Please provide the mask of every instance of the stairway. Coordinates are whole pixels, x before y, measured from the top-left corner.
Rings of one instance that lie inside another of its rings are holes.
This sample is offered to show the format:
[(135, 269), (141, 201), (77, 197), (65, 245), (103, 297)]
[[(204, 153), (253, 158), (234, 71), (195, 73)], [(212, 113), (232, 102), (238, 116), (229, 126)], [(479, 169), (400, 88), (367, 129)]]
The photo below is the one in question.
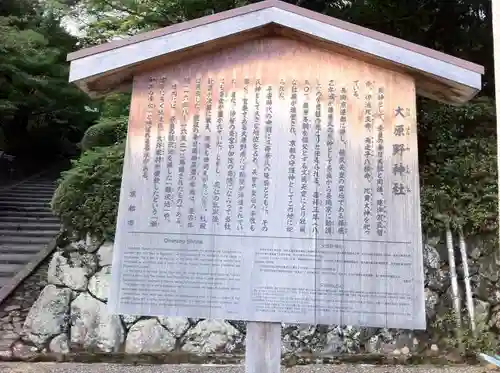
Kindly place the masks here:
[(56, 186), (54, 175), (46, 174), (30, 178), (25, 181), (5, 189), (0, 189), (0, 289), (7, 285), (12, 286), (13, 278), (40, 254), (56, 236), (60, 229), (59, 221), (52, 213), (50, 209), (50, 202)]

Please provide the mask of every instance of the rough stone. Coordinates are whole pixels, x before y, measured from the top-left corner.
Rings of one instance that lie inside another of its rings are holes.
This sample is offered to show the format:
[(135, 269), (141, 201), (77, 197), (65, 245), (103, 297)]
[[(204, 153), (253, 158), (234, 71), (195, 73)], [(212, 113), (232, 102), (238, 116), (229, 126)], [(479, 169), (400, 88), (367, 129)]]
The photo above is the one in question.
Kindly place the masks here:
[(19, 334), (22, 333), (23, 329), (23, 324), (20, 322), (15, 322), (13, 325), (13, 330), (17, 333)]
[(157, 319), (150, 319), (146, 320), (142, 320), (133, 325), (129, 331), (126, 342), (125, 351), (128, 353), (149, 353), (170, 352), (175, 348), (176, 340), (174, 336), (159, 323)]
[[(342, 327), (336, 326), (328, 331), (327, 335), (326, 346), (325, 345), (326, 350), (333, 350), (333, 348), (337, 348), (336, 352), (349, 353), (354, 353), (359, 352), (361, 343), (360, 342), (361, 331), (359, 329), (352, 326), (348, 326)], [(342, 341), (342, 345), (340, 346), (340, 350), (338, 350), (338, 342), (340, 340)]]
[[(450, 311), (454, 306), (454, 302), (453, 289), (451, 285), (450, 286), (440, 297), (439, 300), (439, 307), (437, 307), (437, 310), (439, 314), (443, 314)], [(462, 299), (464, 299), (464, 295), (463, 284), (461, 281), (458, 281), (458, 296)]]
[(426, 288), (425, 291), (425, 305), (426, 315), (428, 319), (433, 319), (436, 314), (436, 305), (437, 305), (439, 301), (439, 297), (436, 293), (431, 290)]
[(500, 288), (493, 284), (487, 279), (481, 276), (479, 282), (472, 285), (473, 292), (476, 296), (478, 298), (482, 300), (487, 301), (493, 306), (500, 304)]
[(21, 309), (21, 306), (19, 305), (11, 305), (6, 307), (5, 306), (4, 311), (10, 313), (12, 311), (16, 311)]
[(80, 266), (89, 268), (92, 274), (95, 273), (98, 267), (98, 263), (97, 260), (96, 255), (88, 253), (70, 253), (70, 259), (72, 263), (77, 266)]
[(410, 354), (410, 350), (409, 348), (405, 346), (405, 347), (402, 348), (401, 351), (403, 355), (408, 355)]
[(496, 329), (500, 330), (500, 310), (493, 312), (489, 324), (491, 327), (495, 327)]
[(20, 358), (28, 358), (33, 356), (37, 353), (37, 349), (30, 346), (26, 345), (19, 341), (20, 342), (17, 342), (12, 346), (12, 350), (13, 356)]
[(482, 253), (482, 249), (481, 248), (477, 246), (473, 246), (470, 251), (469, 254), (472, 259), (477, 260), (481, 257)]
[(75, 299), (71, 305), (71, 318), (72, 322), (71, 333), (71, 342), (85, 348), (97, 349), (106, 352), (117, 352), (124, 339), (124, 331), (119, 316), (109, 314), (106, 305), (86, 293), (82, 293)]
[(64, 285), (73, 290), (84, 291), (87, 289), (88, 277), (94, 272), (96, 267), (95, 258), (89, 254), (81, 254), (77, 252), (73, 252), (69, 254), (69, 259), (64, 256), (60, 252), (56, 252), (52, 258), (49, 266), (48, 275), (48, 279), (49, 283), (57, 285)]
[(102, 240), (99, 239), (95, 237), (93, 237), (89, 234), (87, 234), (85, 242), (85, 250), (90, 253), (93, 253), (98, 250), (102, 243)]
[(70, 243), (62, 248), (65, 252), (79, 251), (86, 250), (86, 244), (85, 240), (72, 240)]
[(473, 299), (474, 307), (475, 321), (479, 324), (487, 323), (489, 319), (491, 305), (488, 302), (482, 301), (478, 299)]
[(488, 297), (488, 302), (492, 305), (496, 305), (500, 304), (500, 289), (496, 288), (497, 289), (491, 289), (491, 292)]
[[(479, 264), (472, 259), (470, 258), (468, 258), (467, 263), (468, 261), (469, 276), (471, 277), (475, 276), (479, 274), (480, 268)], [(464, 278), (465, 278), (465, 274), (462, 264), (459, 268), (460, 275)]]
[(376, 335), (371, 337), (365, 342), (364, 347), (365, 351), (368, 353), (375, 353), (379, 351), (381, 343), (379, 336)]
[(328, 327), (326, 326), (303, 325), (297, 324), (282, 324), (282, 349), (283, 353), (296, 352), (301, 352), (330, 353), (335, 351), (341, 347), (336, 346), (336, 333), (332, 332), (328, 333)]
[(103, 268), (92, 277), (89, 281), (88, 287), (88, 291), (95, 297), (101, 300), (106, 302), (108, 300), (110, 283), (111, 281), (111, 267), (108, 266)]
[(43, 290), (39, 297), (31, 309), (24, 324), (24, 333), (34, 344), (43, 344), (54, 335), (64, 332), (67, 326), (67, 319), (71, 293), (71, 289), (60, 289), (52, 285), (48, 285)]
[(142, 317), (139, 316), (129, 315), (122, 315), (120, 316), (124, 323), (128, 326), (132, 325), (133, 324)]
[(440, 257), (439, 253), (434, 247), (427, 244), (425, 244), (423, 250), (423, 259), (424, 267), (428, 269), (438, 270), (440, 267)]
[(239, 333), (236, 329), (225, 321), (217, 320), (203, 320), (185, 334), (185, 343), (182, 349), (187, 352), (198, 354), (203, 354), (215, 352), (224, 352), (234, 350), (234, 345), (238, 339)]
[(160, 324), (164, 326), (168, 330), (177, 338), (179, 338), (184, 335), (185, 332), (189, 329), (190, 325), (189, 320), (183, 317), (161, 317), (157, 320), (159, 320)]
[(7, 339), (5, 340), (14, 339), (18, 339), (19, 337), (20, 336), (16, 333), (12, 331), (8, 331), (3, 333), (2, 334), (2, 338)]
[(62, 276), (61, 270), (61, 266), (64, 261), (65, 263), (65, 259), (60, 252), (55, 252), (53, 255), (49, 265), (48, 274), (48, 280), (49, 284), (59, 285), (63, 285), (63, 281), (59, 278)]
[(450, 285), (450, 279), (448, 271), (445, 271), (441, 269), (431, 270), (427, 271), (426, 278), (426, 286), (430, 289), (434, 291), (441, 292), (445, 291)]
[(341, 336), (338, 335), (334, 333), (328, 333), (325, 347), (323, 351), (324, 354), (334, 354), (338, 353), (343, 350), (344, 343)]
[(11, 358), (12, 356), (12, 351), (10, 349), (2, 351), (0, 348), (0, 357), (5, 358)]
[(49, 345), (49, 348), (51, 352), (65, 354), (70, 352), (68, 337), (66, 334), (60, 334), (52, 339)]
[(98, 263), (100, 267), (102, 267), (107, 266), (112, 264), (113, 248), (113, 243), (111, 242), (105, 242), (99, 249), (97, 252)]
[(478, 261), (479, 267), (479, 275), (487, 279), (492, 282), (497, 282), (500, 278), (500, 268), (494, 259), (488, 256), (484, 256)]
[(8, 338), (3, 334), (2, 333), (0, 340), (0, 351), (10, 349), (11, 346), (18, 340), (18, 336), (16, 336), (13, 338)]

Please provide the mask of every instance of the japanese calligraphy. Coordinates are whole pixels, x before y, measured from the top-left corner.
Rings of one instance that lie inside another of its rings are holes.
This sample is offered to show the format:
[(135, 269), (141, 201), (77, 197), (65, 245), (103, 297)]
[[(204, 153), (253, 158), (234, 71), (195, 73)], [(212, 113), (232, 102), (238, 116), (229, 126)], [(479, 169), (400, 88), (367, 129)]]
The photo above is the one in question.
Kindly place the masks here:
[(173, 157), (176, 151), (176, 127), (177, 119), (175, 114), (177, 93), (177, 83), (172, 83), (171, 87), (170, 102), (171, 114), (169, 120), (167, 154), (167, 165), (165, 184), (163, 213), (165, 221), (170, 223), (172, 218), (172, 211), (174, 204), (174, 196), (173, 173), (174, 168)]
[(377, 144), (376, 148), (377, 152), (377, 165), (376, 169), (377, 177), (376, 191), (378, 195), (376, 202), (376, 231), (378, 236), (382, 236), (386, 233), (387, 229), (386, 203), (385, 199), (384, 178), (385, 167), (384, 166), (384, 157), (385, 143), (384, 139), (385, 123), (384, 107), (385, 95), (385, 91), (384, 87), (379, 87), (377, 94), (377, 120)]
[(249, 96), (249, 88), (250, 80), (246, 77), (244, 81), (242, 106), (241, 111), (242, 115), (240, 139), (239, 153), (240, 157), (239, 170), (238, 177), (239, 185), (237, 199), (238, 214), (237, 215), (237, 230), (240, 231), (244, 230), (244, 200), (245, 194), (244, 194), (246, 182), (246, 172), (247, 150), (248, 124)]
[(250, 230), (254, 232), (257, 228), (257, 196), (258, 166), (259, 157), (260, 127), (261, 122), (260, 109), (260, 102), (262, 86), (260, 79), (256, 79), (255, 86), (254, 114), (252, 138), (253, 143), (252, 146), (252, 164), (253, 162), (252, 177), (250, 207)]
[(306, 206), (307, 202), (308, 180), (308, 176), (309, 172), (308, 165), (309, 139), (309, 126), (310, 128), (309, 119), (309, 102), (307, 101), (309, 98), (310, 87), (307, 80), (304, 89), (304, 102), (302, 106), (303, 115), (302, 122), (302, 135), (301, 164), (301, 173), (300, 196), (300, 213), (299, 226), (300, 232), (305, 233), (306, 231)]
[(149, 225), (152, 227), (156, 227), (159, 223), (158, 219), (159, 211), (161, 172), (161, 168), (164, 158), (165, 150), (164, 135), (163, 135), (165, 119), (165, 115), (164, 111), (165, 105), (165, 89), (166, 77), (162, 76), (159, 83), (159, 104), (157, 112), (158, 119), (157, 122), (157, 130), (153, 178), (153, 197), (150, 221)]
[(290, 109), (290, 120), (289, 133), (291, 136), (288, 145), (289, 149), (288, 162), (288, 197), (287, 214), (286, 229), (288, 233), (293, 232), (295, 220), (295, 209), (294, 202), (296, 179), (297, 149), (296, 133), (297, 119), (297, 94), (298, 90), (297, 85), (297, 81), (293, 78), (291, 86)]
[(333, 180), (334, 136), (335, 129), (334, 124), (334, 110), (336, 86), (334, 80), (329, 80), (328, 85), (328, 101), (327, 132), (327, 139), (326, 143), (327, 147), (326, 183), (325, 206), (325, 216), (324, 233), (331, 236), (334, 232), (333, 205)]
[(232, 91), (230, 97), (229, 130), (227, 162), (227, 173), (225, 185), (226, 192), (225, 217), (224, 226), (225, 230), (230, 231), (232, 230), (232, 222), (233, 194), (235, 175), (235, 165), (236, 143), (236, 91)]
[(338, 206), (337, 225), (337, 233), (341, 235), (345, 235), (348, 233), (348, 229), (345, 212), (346, 207), (345, 204), (346, 182), (347, 173), (346, 164), (346, 138), (347, 116), (347, 89), (343, 86), (340, 91), (339, 99), (340, 103), (340, 116), (339, 133), (341, 142), (339, 143), (338, 158), (338, 198), (337, 202)]

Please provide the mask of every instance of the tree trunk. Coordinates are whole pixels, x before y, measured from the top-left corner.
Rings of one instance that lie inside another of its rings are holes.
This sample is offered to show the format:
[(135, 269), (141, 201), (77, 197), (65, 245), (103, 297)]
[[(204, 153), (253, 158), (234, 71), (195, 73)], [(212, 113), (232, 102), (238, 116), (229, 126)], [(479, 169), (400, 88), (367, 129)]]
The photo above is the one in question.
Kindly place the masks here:
[(451, 282), (453, 297), (453, 302), (454, 310), (456, 318), (457, 326), (460, 327), (461, 325), (461, 311), (460, 298), (458, 292), (458, 286), (456, 270), (454, 251), (452, 233), (448, 223), (446, 226), (446, 241), (448, 252), (448, 257)]
[(472, 331), (475, 332), (476, 329), (474, 311), (474, 306), (472, 296), (470, 277), (468, 264), (467, 257), (466, 245), (463, 231), (460, 227), (459, 232), (459, 242), (462, 261), (463, 268), (464, 272), (464, 279), (466, 295), (467, 307), (470, 320), (470, 323)]

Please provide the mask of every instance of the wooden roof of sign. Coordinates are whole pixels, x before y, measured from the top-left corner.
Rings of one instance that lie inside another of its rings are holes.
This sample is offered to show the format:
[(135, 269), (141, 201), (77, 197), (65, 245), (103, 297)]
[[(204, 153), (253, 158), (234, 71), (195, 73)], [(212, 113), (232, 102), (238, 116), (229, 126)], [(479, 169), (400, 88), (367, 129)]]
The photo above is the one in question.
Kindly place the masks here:
[(272, 35), (279, 35), (311, 43), (323, 48), (387, 68), (412, 75), (416, 82), (417, 94), (448, 103), (460, 104), (472, 99), (481, 88), (481, 77), (485, 70), (482, 66), (421, 46), (362, 27), (276, 0), (267, 0), (261, 2), (136, 35), (132, 37), (88, 48), (69, 54), (68, 59), (71, 63), (69, 80), (91, 95), (96, 96), (130, 87), (134, 74), (197, 55), (229, 47), (247, 40)]

